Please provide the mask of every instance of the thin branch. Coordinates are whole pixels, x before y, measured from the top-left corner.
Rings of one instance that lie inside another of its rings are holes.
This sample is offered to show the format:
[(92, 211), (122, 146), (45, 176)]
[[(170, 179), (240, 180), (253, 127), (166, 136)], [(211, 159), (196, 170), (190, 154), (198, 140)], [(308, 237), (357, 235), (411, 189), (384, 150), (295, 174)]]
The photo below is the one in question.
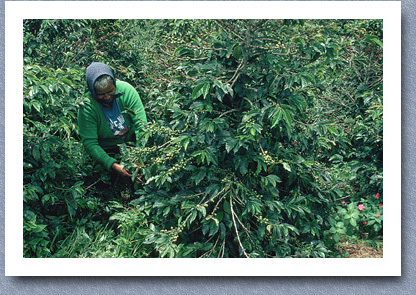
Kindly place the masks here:
[[(213, 197), (203, 203), (202, 200), (201, 200), (199, 204), (201, 205), (202, 203), (202, 205), (206, 204), (211, 201), (212, 201), (222, 193), (223, 191), (228, 189), (229, 187), (230, 186), (225, 186), (224, 188)], [(222, 198), (218, 201), (220, 202), (222, 199), (226, 194), (224, 194)], [(214, 209), (215, 211), (216, 206)], [(217, 204), (218, 206), (218, 203)]]
[(322, 98), (326, 100), (337, 104), (347, 108), (350, 109), (351, 109), (351, 107), (345, 104), (341, 101), (332, 99), (328, 97), (327, 97), (324, 95), (322, 95)]
[(235, 231), (238, 241), (240, 247), (243, 252), (243, 253), (246, 258), (250, 258), (249, 257), (245, 251), (245, 250), (241, 242), (237, 228), (237, 225), (235, 221), (235, 213), (233, 209), (233, 204), (232, 199), (233, 199), (231, 195), (230, 196), (230, 208), (233, 222)]
[(334, 201), (338, 201), (344, 199), (352, 197), (349, 195), (336, 199), (334, 199)]
[[(218, 256), (218, 258), (222, 258), (224, 257), (225, 247), (225, 239), (224, 239), (219, 253)], [(221, 253), (222, 251), (222, 255)]]
[(232, 109), (227, 111), (223, 113), (222, 112), (220, 116), (217, 117), (220, 118), (224, 116), (229, 113), (234, 112), (239, 110), (235, 109)]
[(247, 60), (243, 59), (238, 66), (231, 79), (226, 82), (229, 83), (231, 88), (233, 87), (238, 78), (241, 73), (241, 69), (245, 66)]
[(235, 217), (236, 218), (238, 222), (242, 227), (245, 231), (251, 242), (254, 246), (256, 246), (255, 242), (252, 239), (250, 235), (250, 232), (244, 225), (240, 220), (236, 214)]
[(100, 179), (97, 180), (97, 181), (85, 188), (85, 190), (87, 190), (94, 186), (95, 185), (102, 180)]
[(190, 198), (198, 196), (203, 194), (204, 192), (200, 193), (195, 194), (182, 197), (183, 198)]
[(243, 97), (243, 99), (247, 100), (250, 104), (253, 109), (254, 105), (253, 102), (246, 97)]
[(181, 58), (171, 54), (170, 53), (166, 51), (161, 48), (158, 49), (161, 51), (165, 54), (171, 57), (181, 61), (185, 61), (189, 60), (194, 61), (204, 60), (208, 59), (208, 57), (194, 58)]
[(211, 255), (213, 251), (217, 245), (217, 244), (219, 240), (219, 236), (218, 236), (215, 243), (212, 248), (200, 256), (200, 258), (203, 258), (204, 256), (209, 257), (209, 255)]
[[(237, 37), (238, 39), (243, 40), (245, 39), (239, 35), (233, 31), (233, 30), (229, 28), (225, 28), (226, 24), (226, 23), (221, 20), (216, 20), (215, 22), (226, 32), (231, 35), (233, 35)], [(234, 39), (231, 36), (229, 37), (232, 39)]]
[[(224, 198), (226, 195), (226, 193), (224, 194), (223, 195), (216, 204), (214, 208), (211, 213), (212, 217), (213, 216), (218, 208), (218, 206)], [(216, 197), (209, 199), (212, 200)], [(208, 202), (207, 200), (206, 204)], [(219, 195), (218, 193), (217, 195)]]
[(168, 141), (164, 143), (156, 149), (158, 150), (158, 151), (167, 146), (171, 146), (170, 145), (173, 141), (177, 139), (177, 137), (176, 137), (174, 138), (173, 138)]

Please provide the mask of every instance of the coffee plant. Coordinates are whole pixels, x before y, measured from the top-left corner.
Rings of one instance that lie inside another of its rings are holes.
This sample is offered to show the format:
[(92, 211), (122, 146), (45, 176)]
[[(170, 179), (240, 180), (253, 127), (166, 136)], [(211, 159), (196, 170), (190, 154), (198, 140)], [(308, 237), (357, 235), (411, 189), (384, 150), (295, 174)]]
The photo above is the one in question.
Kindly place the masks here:
[[(252, 257), (337, 257), (336, 245), (349, 237), (382, 240), (382, 203), (383, 179), (382, 173), (383, 121), (383, 43), (382, 22), (378, 20), (25, 20), (24, 28), (24, 257)], [(85, 68), (93, 61), (105, 62), (114, 69), (118, 78), (134, 85), (142, 98), (149, 123), (139, 137), (137, 146), (121, 145), (121, 161), (132, 175), (134, 194), (129, 202), (114, 198), (107, 193), (113, 185), (107, 172), (87, 155), (80, 144), (76, 122), (78, 107), (89, 98), (85, 80)]]

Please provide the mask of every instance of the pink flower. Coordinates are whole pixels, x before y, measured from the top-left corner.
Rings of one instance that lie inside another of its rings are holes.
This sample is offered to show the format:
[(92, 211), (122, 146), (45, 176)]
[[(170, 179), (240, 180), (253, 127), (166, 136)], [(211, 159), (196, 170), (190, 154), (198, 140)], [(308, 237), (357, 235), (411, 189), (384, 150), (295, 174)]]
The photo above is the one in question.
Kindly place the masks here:
[(383, 203), (381, 203), (380, 202), (379, 207), (383, 207)]
[(358, 206), (358, 210), (362, 211), (363, 209), (364, 211), (364, 207), (365, 208), (363, 204), (359, 204)]
[(380, 217), (382, 215), (379, 213), (377, 213), (377, 216)]
[(377, 200), (379, 197), (379, 193), (377, 193), (375, 197)]
[(368, 224), (367, 223), (364, 219), (362, 222), (364, 226)]
[(347, 203), (344, 201), (342, 201), (342, 205), (345, 205)]

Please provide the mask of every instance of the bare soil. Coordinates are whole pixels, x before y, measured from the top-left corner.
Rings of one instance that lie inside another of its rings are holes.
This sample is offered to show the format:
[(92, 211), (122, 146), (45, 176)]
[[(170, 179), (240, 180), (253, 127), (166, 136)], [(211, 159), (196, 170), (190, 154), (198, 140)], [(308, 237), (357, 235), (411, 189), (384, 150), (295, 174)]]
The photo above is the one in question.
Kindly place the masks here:
[(346, 258), (382, 258), (383, 256), (383, 245), (381, 244), (379, 248), (372, 247), (372, 246), (362, 240), (358, 240), (358, 241), (351, 243), (353, 242), (342, 242), (340, 247), (337, 249), (339, 250), (341, 254), (343, 254), (347, 252)]

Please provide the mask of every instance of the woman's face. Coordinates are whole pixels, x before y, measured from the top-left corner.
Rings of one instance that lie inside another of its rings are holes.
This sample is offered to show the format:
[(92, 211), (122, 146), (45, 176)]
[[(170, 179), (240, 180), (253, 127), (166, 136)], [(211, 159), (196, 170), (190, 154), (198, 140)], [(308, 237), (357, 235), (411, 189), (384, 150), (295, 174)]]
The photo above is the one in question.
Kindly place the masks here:
[(102, 102), (105, 104), (109, 105), (112, 103), (113, 99), (113, 97), (116, 91), (116, 87), (111, 83), (109, 83), (107, 87), (104, 89), (96, 91), (97, 100), (100, 102)]

